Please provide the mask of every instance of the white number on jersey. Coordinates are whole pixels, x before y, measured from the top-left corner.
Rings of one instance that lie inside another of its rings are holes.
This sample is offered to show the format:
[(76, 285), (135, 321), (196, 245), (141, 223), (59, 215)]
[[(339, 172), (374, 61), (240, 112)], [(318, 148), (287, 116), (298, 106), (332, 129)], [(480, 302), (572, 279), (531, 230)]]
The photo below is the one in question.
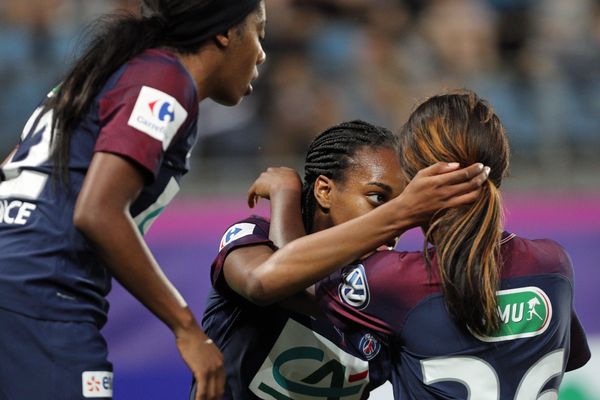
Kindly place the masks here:
[(2, 168), (3, 175), (5, 176), (5, 180), (0, 182), (0, 198), (9, 198), (13, 197), (17, 198), (34, 200), (38, 198), (48, 179), (48, 175), (41, 172), (29, 170), (23, 170), (22, 167), (33, 167), (38, 166), (48, 160), (50, 153), (51, 131), (53, 118), (53, 114), (52, 110), (48, 111), (40, 117), (42, 110), (41, 106), (32, 115), (28, 121), (23, 131), (21, 138), (22, 146), (29, 146), (25, 158), (18, 160), (14, 160), (14, 154)]
[[(499, 382), (497, 374), (493, 367), (484, 361), (474, 357), (443, 357), (421, 361), (422, 370), (424, 383), (428, 385), (442, 381), (454, 381), (459, 382), (465, 386), (469, 394), (469, 399), (496, 400), (502, 398), (499, 389)], [(513, 400), (558, 400), (558, 394), (557, 390), (550, 390), (540, 393), (545, 384), (553, 377), (562, 374), (564, 367), (564, 349), (559, 349), (544, 356), (527, 371), (521, 380)]]

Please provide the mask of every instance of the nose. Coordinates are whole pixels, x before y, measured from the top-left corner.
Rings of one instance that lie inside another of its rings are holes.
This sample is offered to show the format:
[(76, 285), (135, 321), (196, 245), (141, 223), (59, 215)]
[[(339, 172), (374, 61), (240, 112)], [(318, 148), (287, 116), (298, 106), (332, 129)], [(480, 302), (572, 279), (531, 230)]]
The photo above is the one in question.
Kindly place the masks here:
[(258, 56), (257, 60), (256, 65), (260, 65), (264, 63), (266, 59), (266, 54), (264, 50), (261, 45), (261, 47)]

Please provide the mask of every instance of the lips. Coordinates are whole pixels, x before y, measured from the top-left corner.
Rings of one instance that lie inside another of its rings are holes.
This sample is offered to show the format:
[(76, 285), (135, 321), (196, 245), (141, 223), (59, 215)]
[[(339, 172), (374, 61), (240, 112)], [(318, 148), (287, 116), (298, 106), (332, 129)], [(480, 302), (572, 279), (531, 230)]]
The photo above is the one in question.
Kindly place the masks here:
[(258, 73), (255, 73), (249, 83), (245, 94), (246, 96), (251, 94), (253, 91), (253, 87), (252, 82), (256, 80), (258, 77)]

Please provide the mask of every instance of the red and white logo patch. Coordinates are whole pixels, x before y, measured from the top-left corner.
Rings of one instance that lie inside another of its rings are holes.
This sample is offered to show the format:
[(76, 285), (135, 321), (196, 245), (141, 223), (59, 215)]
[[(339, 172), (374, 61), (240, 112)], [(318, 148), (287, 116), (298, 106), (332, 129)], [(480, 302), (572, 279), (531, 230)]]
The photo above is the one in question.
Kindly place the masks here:
[(82, 393), (84, 398), (105, 398), (107, 397), (112, 398), (113, 394), (113, 373), (109, 371), (84, 371), (82, 374)]
[(175, 98), (159, 90), (147, 86), (143, 86), (140, 91), (133, 110), (128, 121), (129, 125), (163, 143), (163, 150), (168, 147), (171, 141), (187, 117), (188, 113)]

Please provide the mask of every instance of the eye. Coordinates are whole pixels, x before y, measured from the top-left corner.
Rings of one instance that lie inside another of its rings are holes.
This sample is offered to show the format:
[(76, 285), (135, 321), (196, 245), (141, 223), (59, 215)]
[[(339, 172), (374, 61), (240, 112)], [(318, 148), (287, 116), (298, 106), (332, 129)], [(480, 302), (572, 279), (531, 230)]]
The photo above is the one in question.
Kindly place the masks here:
[(387, 202), (387, 198), (384, 194), (380, 193), (369, 193), (371, 194), (367, 194), (367, 199), (368, 197), (369, 202), (376, 206), (378, 206)]

